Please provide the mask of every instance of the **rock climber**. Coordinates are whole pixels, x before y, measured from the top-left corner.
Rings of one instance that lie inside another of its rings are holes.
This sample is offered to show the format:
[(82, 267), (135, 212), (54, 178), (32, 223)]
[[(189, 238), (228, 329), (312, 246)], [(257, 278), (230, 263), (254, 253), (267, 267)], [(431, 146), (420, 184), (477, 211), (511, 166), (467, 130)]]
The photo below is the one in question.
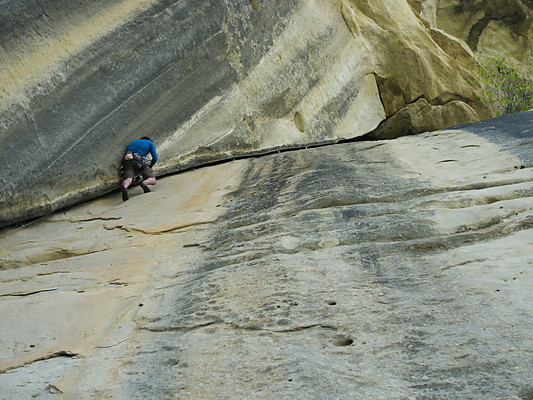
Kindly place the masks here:
[[(156, 185), (156, 179), (152, 168), (158, 160), (158, 157), (155, 144), (151, 138), (147, 136), (144, 136), (139, 139), (133, 141), (127, 146), (123, 160), (123, 179), (121, 188), (123, 201), (129, 200), (128, 188), (132, 183), (136, 173), (142, 173), (143, 181), (139, 184), (145, 194), (151, 191), (148, 185)], [(151, 156), (151, 161), (148, 161), (146, 157), (149, 153)]]

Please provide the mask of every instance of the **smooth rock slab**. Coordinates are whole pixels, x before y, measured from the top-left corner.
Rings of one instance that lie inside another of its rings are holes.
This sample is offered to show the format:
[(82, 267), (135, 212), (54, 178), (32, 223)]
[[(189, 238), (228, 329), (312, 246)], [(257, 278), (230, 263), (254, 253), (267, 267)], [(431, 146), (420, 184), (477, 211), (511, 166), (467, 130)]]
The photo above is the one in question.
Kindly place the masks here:
[[(533, 365), (533, 260), (530, 249), (533, 242), (533, 177), (530, 128), (533, 112), (497, 120), (388, 141), (350, 143), (283, 153), (227, 163), (166, 178), (148, 195), (132, 192), (131, 200), (123, 204), (118, 193), (81, 205), (24, 228), (2, 231), (0, 312), (4, 321), (13, 321), (0, 327), (2, 342), (0, 362), (0, 397), (33, 395), (44, 398), (54, 389), (58, 398), (145, 399), (444, 399), (531, 398)], [(43, 261), (52, 254), (65, 257)], [(56, 316), (46, 323), (46, 313)]]

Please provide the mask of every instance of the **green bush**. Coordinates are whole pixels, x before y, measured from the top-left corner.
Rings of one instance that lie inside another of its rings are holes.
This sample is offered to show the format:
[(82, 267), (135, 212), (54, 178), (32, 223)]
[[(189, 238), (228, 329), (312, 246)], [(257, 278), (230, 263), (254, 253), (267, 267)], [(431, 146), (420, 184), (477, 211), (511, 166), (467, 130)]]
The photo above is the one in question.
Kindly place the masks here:
[(484, 86), (489, 99), (496, 107), (498, 116), (525, 111), (533, 109), (533, 82), (523, 78), (519, 75), (517, 71), (508, 66), (503, 58), (498, 57), (490, 59), (487, 64), (477, 67), (481, 82)]

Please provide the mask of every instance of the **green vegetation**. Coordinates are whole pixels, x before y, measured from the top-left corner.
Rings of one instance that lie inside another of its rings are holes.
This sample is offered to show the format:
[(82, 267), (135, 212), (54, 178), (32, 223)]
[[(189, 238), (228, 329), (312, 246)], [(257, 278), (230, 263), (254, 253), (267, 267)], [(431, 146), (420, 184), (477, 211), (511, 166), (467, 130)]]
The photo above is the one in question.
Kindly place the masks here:
[(495, 104), (498, 116), (525, 111), (533, 109), (533, 82), (521, 77), (518, 72), (509, 66), (502, 57), (497, 57), (489, 60), (487, 64), (479, 67), (478, 71), (481, 83), (485, 86), (488, 97), (491, 102)]

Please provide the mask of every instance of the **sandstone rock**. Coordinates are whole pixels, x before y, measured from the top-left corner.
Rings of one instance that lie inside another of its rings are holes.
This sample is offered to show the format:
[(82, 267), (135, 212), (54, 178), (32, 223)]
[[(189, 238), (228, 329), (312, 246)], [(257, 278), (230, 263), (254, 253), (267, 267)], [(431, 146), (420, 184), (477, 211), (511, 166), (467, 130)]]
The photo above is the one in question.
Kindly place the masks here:
[(475, 111), (464, 102), (458, 101), (452, 101), (443, 105), (437, 106), (430, 105), (426, 99), (422, 98), (420, 100), (406, 106), (386, 120), (376, 129), (366, 136), (369, 138), (376, 139), (392, 139), (407, 135), (423, 132), (428, 132), (436, 130), (441, 126), (453, 125), (453, 121), (455, 121), (459, 118), (464, 121), (476, 121), (476, 116)]
[(162, 178), (152, 193), (134, 192), (126, 204), (117, 192), (52, 215), (25, 227), (1, 230), (0, 277), (0, 338), (0, 398), (128, 399), (285, 399), (528, 398), (531, 394), (532, 313), (533, 161), (531, 134), (533, 111), (451, 129), (385, 141), (346, 143), (235, 161)]
[(413, 7), (429, 22), (432, 27), (441, 29), (452, 35), (465, 41), (474, 52), (480, 61), (485, 62), (492, 57), (504, 57), (511, 65), (525, 76), (533, 80), (533, 71), (531, 67), (533, 63), (533, 49), (531, 45), (533, 38), (533, 2), (529, 0), (514, 0), (508, 1), (486, 0), (423, 0)]
[[(351, 0), (319, 1), (290, 0), (282, 2), (214, 1), (204, 2), (151, 0), (115, 1), (16, 1), (0, 6), (0, 30), (3, 40), (0, 50), (0, 132), (1, 150), (9, 159), (0, 178), (1, 225), (42, 215), (116, 188), (122, 151), (129, 141), (146, 134), (155, 138), (161, 149), (160, 175), (200, 164), (273, 149), (328, 142), (361, 136), (375, 129), (382, 121), (423, 98), (436, 109), (432, 127), (441, 128), (491, 116), (479, 89), (471, 85), (472, 61), (457, 41), (432, 29), (406, 1), (376, 0), (361, 2)], [(402, 130), (418, 131), (418, 126), (401, 126)], [(460, 107), (447, 102), (464, 102)]]

